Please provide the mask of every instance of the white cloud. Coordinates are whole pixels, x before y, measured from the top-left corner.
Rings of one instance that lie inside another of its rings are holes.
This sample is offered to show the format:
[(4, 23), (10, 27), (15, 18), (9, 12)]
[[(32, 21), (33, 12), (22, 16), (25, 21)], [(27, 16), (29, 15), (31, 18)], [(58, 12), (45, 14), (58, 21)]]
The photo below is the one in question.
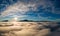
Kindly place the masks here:
[(33, 9), (31, 10), (35, 10), (32, 8), (36, 8), (34, 6), (36, 5), (34, 4), (29, 4), (31, 3), (27, 4), (26, 4), (22, 2), (18, 2), (14, 4), (9, 6), (9, 8), (8, 6), (6, 10), (2, 12), (2, 16), (12, 15), (18, 13), (24, 14), (28, 11), (31, 9), (28, 7), (30, 7)]
[[(42, 11), (52, 11), (50, 12), (55, 13), (55, 8), (54, 10), (53, 2), (52, 4), (49, 0), (48, 2), (45, 0), (39, 0), (33, 1), (35, 0), (29, 0), (29, 2), (28, 3), (23, 0), (24, 1), (18, 0), (18, 2), (12, 5), (11, 5), (4, 10), (6, 11), (3, 11), (1, 16), (3, 16), (12, 15), (17, 13), (24, 14), (30, 10), (34, 11), (38, 11), (37, 8), (37, 7), (42, 6), (42, 9), (45, 9)], [(46, 8), (48, 7), (46, 6), (53, 8), (51, 10)], [(12, 0), (10, 1), (13, 2)]]
[[(11, 5), (9, 7), (7, 7), (7, 9), (2, 13), (2, 15), (6, 15), (12, 12), (12, 13), (21, 12), (22, 14), (28, 11), (31, 9), (31, 10), (36, 10), (38, 6), (43, 5), (43, 8), (45, 8), (46, 7), (46, 2), (44, 0), (38, 0), (38, 1), (34, 2), (34, 0), (31, 0), (29, 3), (26, 3), (26, 2), (21, 2), (19, 1), (16, 3), (15, 4)], [(38, 2), (37, 4), (36, 2)], [(33, 1), (33, 2), (32, 2)]]
[[(9, 31), (9, 33), (6, 33), (6, 36), (45, 36), (50, 34), (50, 28), (47, 28), (42, 25), (41, 25), (42, 24), (45, 24), (46, 22), (43, 23), (44, 22), (15, 22), (16, 23), (14, 23), (12, 22), (8, 24), (12, 24), (14, 25), (10, 27), (7, 27), (10, 29), (5, 29), (7, 28), (3, 29)], [(20, 30), (18, 32), (16, 29)], [(14, 31), (14, 28), (16, 30), (17, 31)], [(47, 25), (49, 23), (48, 21)], [(9, 30), (13, 30), (13, 31), (11, 31)], [(3, 30), (2, 27), (1, 29)], [(7, 24), (9, 23), (5, 23)], [(41, 23), (41, 24), (38, 24), (40, 23)], [(13, 29), (11, 29), (11, 28), (12, 28)]]

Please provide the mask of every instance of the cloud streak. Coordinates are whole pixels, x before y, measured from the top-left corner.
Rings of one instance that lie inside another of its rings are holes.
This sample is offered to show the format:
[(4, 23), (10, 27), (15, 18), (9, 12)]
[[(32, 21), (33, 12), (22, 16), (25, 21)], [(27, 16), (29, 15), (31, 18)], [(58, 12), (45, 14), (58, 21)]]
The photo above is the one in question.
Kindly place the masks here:
[(7, 8), (6, 10), (2, 12), (2, 16), (10, 15), (18, 13), (24, 14), (28, 11), (31, 9), (28, 7), (31, 7), (34, 11), (33, 7), (34, 9), (35, 4), (29, 4), (31, 3), (27, 4), (26, 4), (22, 2), (17, 2), (17, 3), (12, 5), (8, 7)]
[[(44, 17), (39, 14), (43, 12), (44, 14), (46, 12), (47, 13), (60, 14), (58, 8), (55, 8), (54, 4), (55, 3), (49, 0), (15, 0), (18, 1), (14, 3), (9, 5), (10, 6), (6, 6), (6, 9), (5, 7), (4, 12), (3, 10), (0, 17), (4, 17), (9, 16), (20, 15), (18, 16), (23, 15), (29, 12), (31, 13), (31, 11), (36, 12), (36, 13), (38, 16), (39, 18), (40, 16), (44, 18)], [(15, 2), (13, 0), (9, 0), (10, 2), (8, 3), (13, 2)], [(48, 16), (46, 19), (49, 18)], [(51, 17), (50, 16), (50, 18), (51, 18)]]
[[(8, 7), (7, 8), (4, 12), (3, 10), (2, 16), (9, 15), (10, 15), (14, 14), (19, 13), (23, 14), (29, 11), (30, 10), (34, 11), (38, 11), (37, 8), (38, 7), (42, 6), (42, 9), (45, 9), (45, 12), (47, 10), (48, 12), (48, 9), (46, 9), (47, 6), (51, 7), (52, 5), (52, 3), (48, 2), (48, 5), (46, 2), (48, 1), (40, 0), (35, 0), (37, 1), (31, 0), (27, 3), (27, 2), (23, 0), (22, 2), (21, 0), (16, 3), (12, 5), (11, 5)], [(11, 13), (12, 14), (10, 14), (10, 13)]]

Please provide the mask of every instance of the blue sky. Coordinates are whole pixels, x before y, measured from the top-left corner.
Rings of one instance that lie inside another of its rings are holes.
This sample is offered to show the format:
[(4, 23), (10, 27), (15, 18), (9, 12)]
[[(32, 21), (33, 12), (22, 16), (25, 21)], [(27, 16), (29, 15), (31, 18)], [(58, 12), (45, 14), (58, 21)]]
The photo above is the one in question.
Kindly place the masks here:
[(0, 0), (0, 21), (5, 20), (9, 20), (15, 17), (16, 17), (20, 20), (28, 19), (28, 20), (41, 21), (60, 21), (60, 0)]

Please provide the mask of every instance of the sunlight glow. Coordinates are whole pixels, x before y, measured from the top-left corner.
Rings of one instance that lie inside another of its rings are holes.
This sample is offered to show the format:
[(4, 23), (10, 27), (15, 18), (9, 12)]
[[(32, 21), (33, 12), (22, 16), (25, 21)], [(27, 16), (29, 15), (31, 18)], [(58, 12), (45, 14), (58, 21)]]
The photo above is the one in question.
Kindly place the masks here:
[(16, 17), (14, 19), (16, 22), (18, 18)]

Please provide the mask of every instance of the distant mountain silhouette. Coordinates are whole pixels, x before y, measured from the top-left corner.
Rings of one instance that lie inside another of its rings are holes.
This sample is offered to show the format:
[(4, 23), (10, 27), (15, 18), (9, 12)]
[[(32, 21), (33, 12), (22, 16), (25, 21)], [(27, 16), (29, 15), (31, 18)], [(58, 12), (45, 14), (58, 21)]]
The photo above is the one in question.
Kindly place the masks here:
[(28, 20), (24, 19), (26, 20), (19, 20), (19, 22), (33, 22), (33, 20)]
[(26, 22), (24, 21), (29, 22), (54, 22), (52, 21), (38, 21), (30, 20), (24, 19), (26, 20), (19, 20), (19, 22)]
[(8, 22), (8, 20), (4, 20), (1, 22)]

